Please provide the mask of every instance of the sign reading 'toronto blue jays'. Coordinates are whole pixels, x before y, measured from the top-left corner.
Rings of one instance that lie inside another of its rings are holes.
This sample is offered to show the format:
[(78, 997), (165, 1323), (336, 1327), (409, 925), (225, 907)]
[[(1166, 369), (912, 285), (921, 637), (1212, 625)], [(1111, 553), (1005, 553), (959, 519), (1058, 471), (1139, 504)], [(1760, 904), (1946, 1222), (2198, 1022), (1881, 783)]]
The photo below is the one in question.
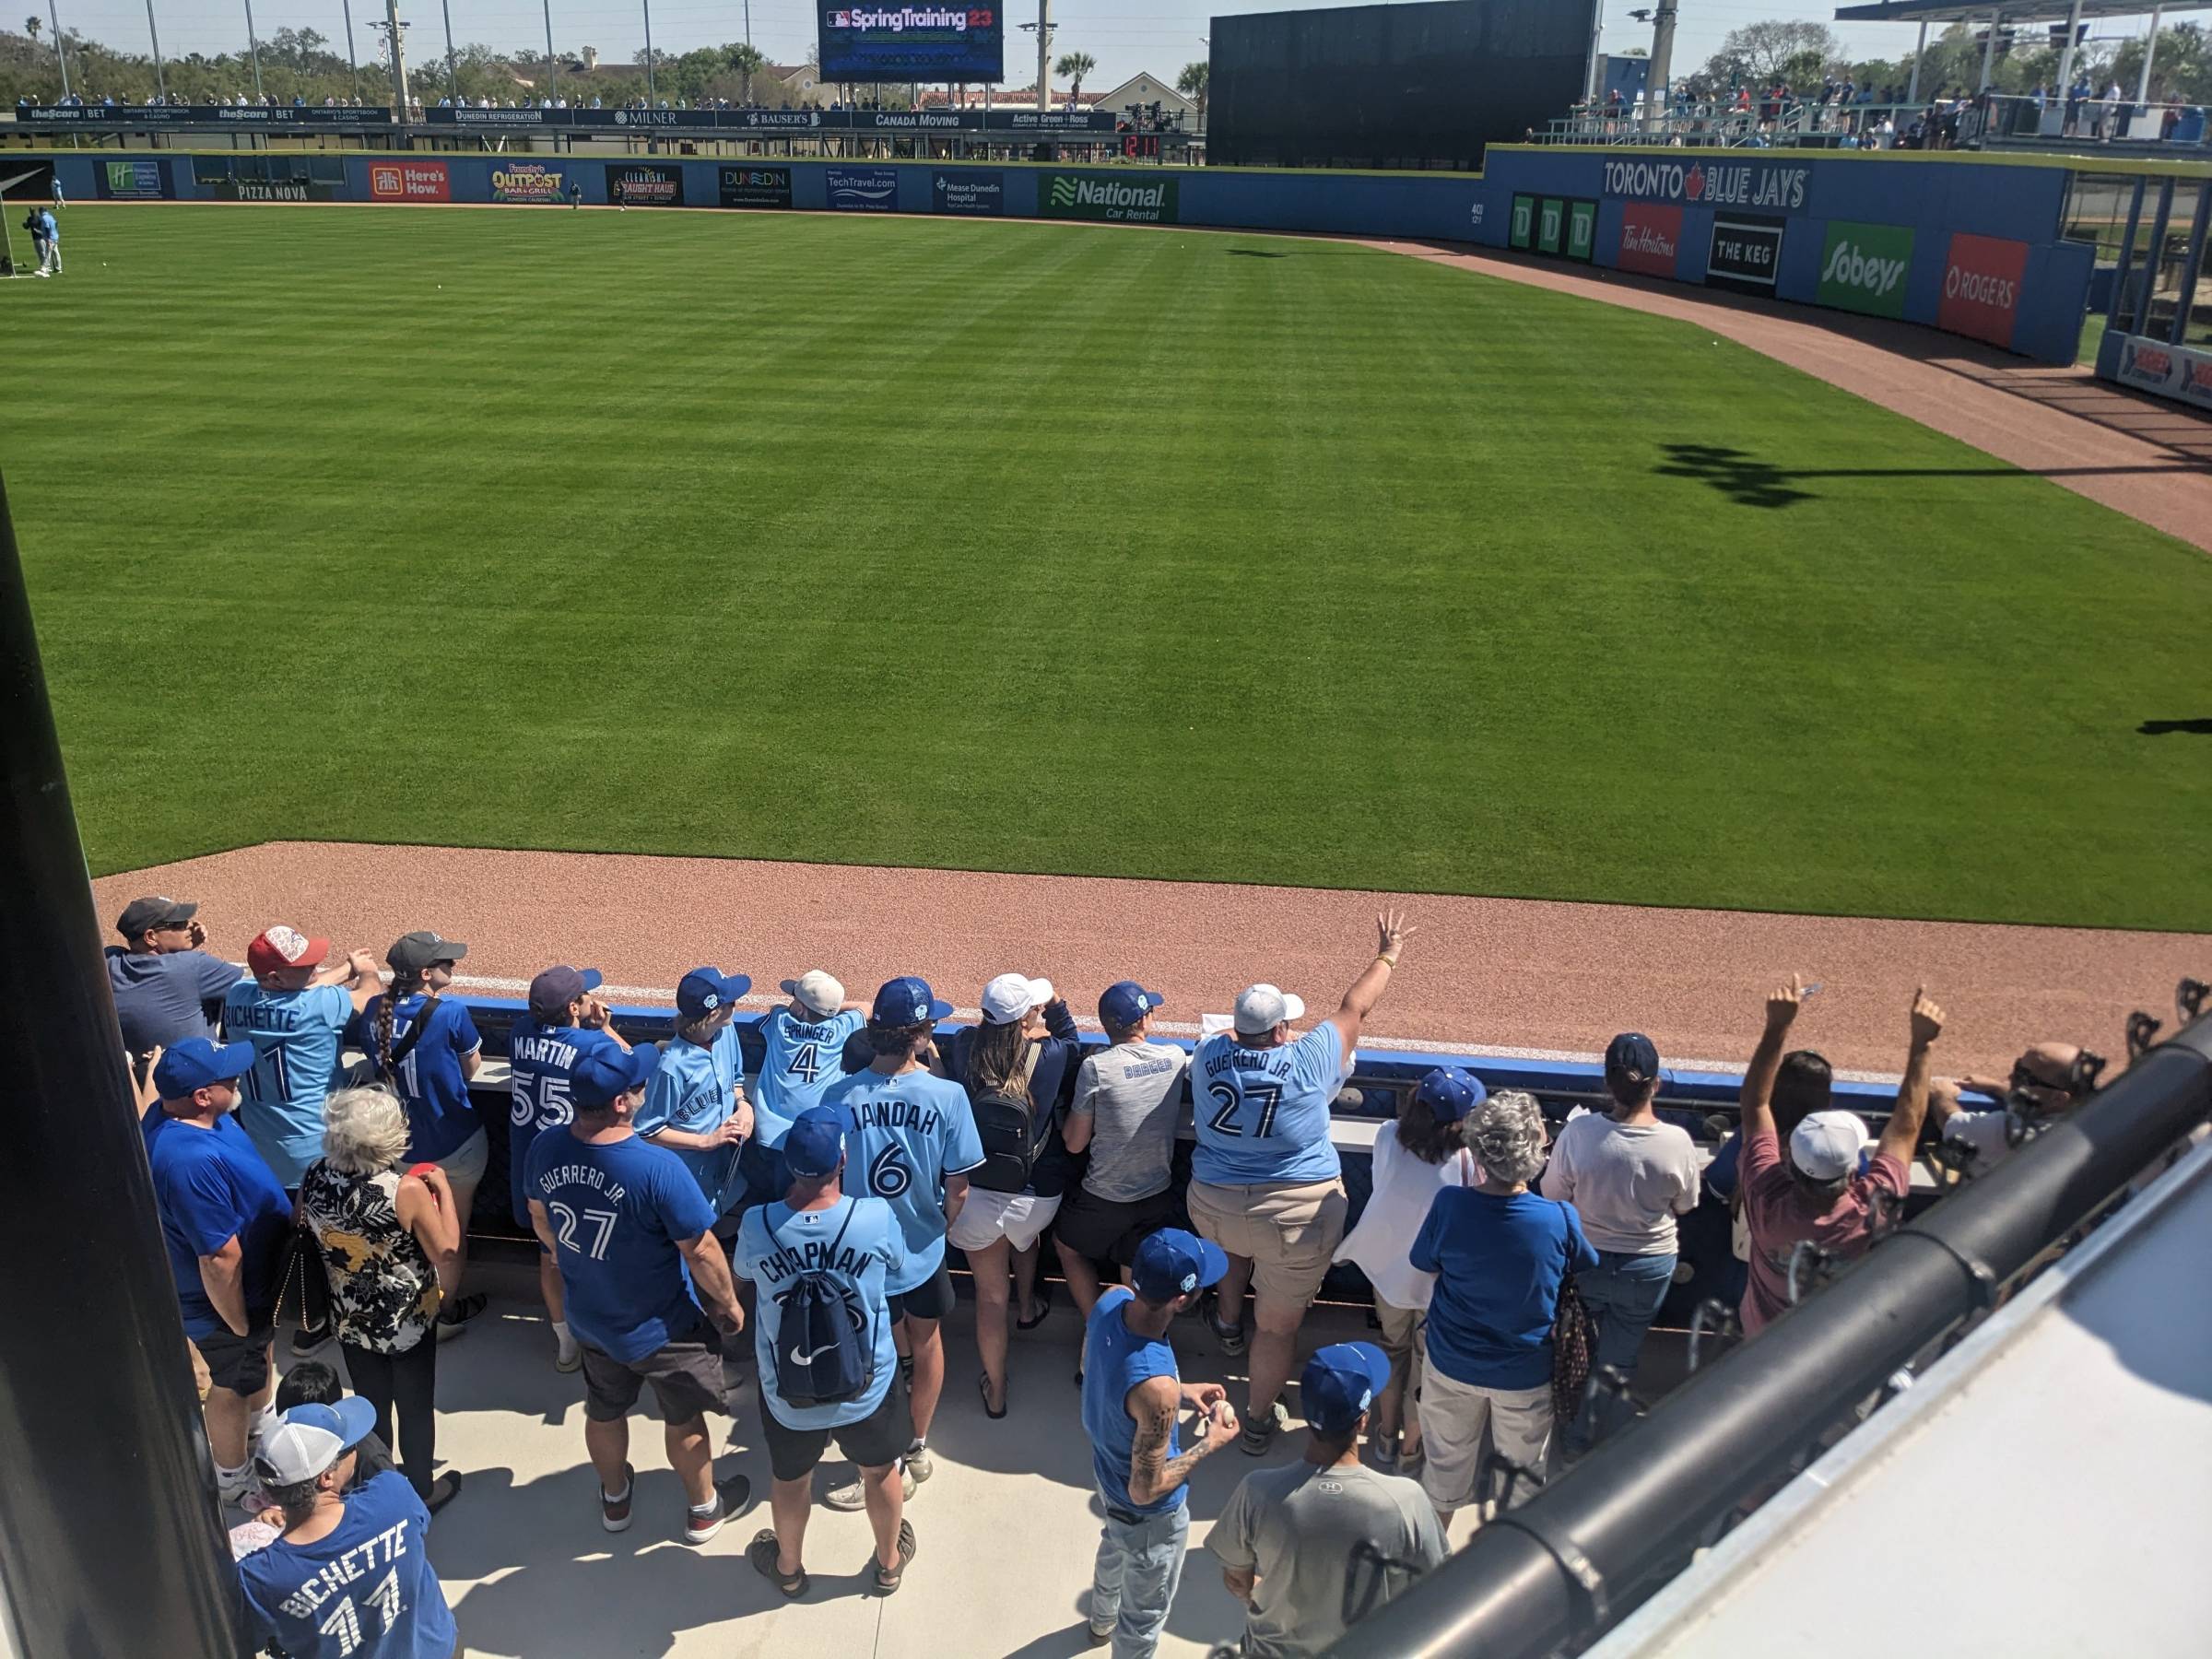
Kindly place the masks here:
[(1605, 162), (1603, 194), (1606, 196), (1790, 214), (1808, 212), (1811, 169), (1805, 164), (1755, 163), (1626, 159)]
[(994, 0), (979, 5), (821, 4), (819, 13), (819, 56), (821, 77), (824, 82), (934, 81), (1001, 81), (1004, 77), (1004, 26)]

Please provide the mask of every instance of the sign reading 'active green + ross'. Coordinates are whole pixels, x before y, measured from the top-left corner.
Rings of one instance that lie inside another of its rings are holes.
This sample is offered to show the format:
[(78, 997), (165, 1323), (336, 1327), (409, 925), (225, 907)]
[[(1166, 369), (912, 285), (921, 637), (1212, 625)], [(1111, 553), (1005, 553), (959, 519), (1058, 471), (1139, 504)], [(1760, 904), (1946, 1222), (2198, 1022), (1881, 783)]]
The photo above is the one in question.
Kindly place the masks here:
[(1178, 223), (1179, 179), (1160, 176), (1123, 176), (1048, 171), (1040, 179), (1040, 215), (1049, 218), (1169, 224)]
[(1817, 299), (1820, 304), (1867, 314), (1893, 318), (1902, 318), (1914, 239), (1912, 228), (1833, 220), (1829, 227), (1823, 253)]

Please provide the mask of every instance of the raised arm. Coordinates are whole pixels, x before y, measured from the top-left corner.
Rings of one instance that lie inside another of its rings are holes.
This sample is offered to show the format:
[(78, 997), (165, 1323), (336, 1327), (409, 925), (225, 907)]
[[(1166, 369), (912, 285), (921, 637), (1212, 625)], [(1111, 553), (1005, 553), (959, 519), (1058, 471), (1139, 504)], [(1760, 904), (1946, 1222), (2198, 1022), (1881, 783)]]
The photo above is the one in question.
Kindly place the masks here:
[(1916, 990), (1910, 1016), (1911, 1037), (1907, 1061), (1895, 1106), (1877, 1143), (1877, 1152), (1910, 1164), (1927, 1112), (1932, 1049), (1946, 1018), (1942, 1008), (1925, 996), (1924, 986)]
[(1347, 1062), (1356, 1046), (1364, 1020), (1372, 1011), (1388, 984), (1405, 942), (1414, 929), (1406, 924), (1402, 912), (1393, 910), (1378, 917), (1378, 948), (1376, 956), (1345, 993), (1339, 1009), (1328, 1020), (1337, 1028)]
[(1778, 987), (1768, 994), (1763, 1031), (1747, 1067), (1740, 1097), (1742, 1131), (1747, 1139), (1756, 1134), (1776, 1132), (1771, 1100), (1786, 1039), (1801, 1005), (1804, 993), (1802, 976), (1794, 973), (1787, 985)]
[(1239, 1429), (1235, 1413), (1225, 1398), (1217, 1402), (1198, 1423), (1193, 1446), (1172, 1459), (1167, 1454), (1181, 1405), (1181, 1389), (1173, 1378), (1162, 1376), (1149, 1378), (1128, 1392), (1124, 1406), (1136, 1424), (1128, 1486), (1133, 1502), (1147, 1505), (1168, 1495), (1185, 1483), (1197, 1464), (1233, 1438)]

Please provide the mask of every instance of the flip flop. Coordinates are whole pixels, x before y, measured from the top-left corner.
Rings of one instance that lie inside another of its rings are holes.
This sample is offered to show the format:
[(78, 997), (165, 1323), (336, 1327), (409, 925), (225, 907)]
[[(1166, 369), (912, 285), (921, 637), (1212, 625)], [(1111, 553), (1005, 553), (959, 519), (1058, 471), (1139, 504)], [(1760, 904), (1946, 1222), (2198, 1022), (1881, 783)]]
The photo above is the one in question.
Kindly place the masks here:
[(803, 1568), (788, 1575), (782, 1574), (778, 1563), (780, 1547), (774, 1532), (763, 1529), (747, 1547), (747, 1556), (759, 1571), (772, 1582), (786, 1598), (794, 1598), (805, 1594), (811, 1581)]
[(887, 1569), (872, 1556), (874, 1586), (880, 1594), (888, 1595), (896, 1593), (901, 1584), (904, 1571), (917, 1552), (917, 1541), (910, 1522), (902, 1520), (898, 1536), (897, 1548), (899, 1559), (896, 1568)]
[(991, 1408), (991, 1385), (987, 1373), (979, 1373), (979, 1391), (982, 1395), (986, 1417), (994, 1421), (1006, 1418), (1008, 1407), (1006, 1395), (1002, 1391), (1002, 1403), (996, 1411)]
[(1049, 1281), (1042, 1286), (1037, 1298), (1038, 1312), (1034, 1318), (1017, 1320), (1017, 1329), (1024, 1331), (1034, 1329), (1049, 1315), (1053, 1305), (1053, 1295), (1051, 1287)]

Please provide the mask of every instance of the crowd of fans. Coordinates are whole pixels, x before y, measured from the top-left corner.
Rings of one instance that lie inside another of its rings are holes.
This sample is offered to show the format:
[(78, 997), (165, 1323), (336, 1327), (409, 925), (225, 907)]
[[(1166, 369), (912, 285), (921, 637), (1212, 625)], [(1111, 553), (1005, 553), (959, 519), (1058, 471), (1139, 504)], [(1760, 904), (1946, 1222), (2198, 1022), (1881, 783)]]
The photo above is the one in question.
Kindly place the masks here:
[[(1755, 1336), (1830, 1265), (1864, 1253), (1895, 1220), (1927, 1112), (1969, 1171), (2010, 1150), (2006, 1111), (1961, 1108), (1960, 1093), (2041, 1089), (2053, 1112), (2078, 1098), (2086, 1070), (2075, 1050), (2039, 1044), (2006, 1083), (1930, 1077), (1943, 1009), (1915, 996), (1898, 1100), (1879, 1137), (1830, 1100), (1828, 1062), (1786, 1043), (1815, 985), (1775, 988), (1743, 1085), (1741, 1130), (1708, 1166), (1687, 1130), (1656, 1111), (1662, 1060), (1648, 1036), (1623, 1032), (1605, 1053), (1606, 1111), (1577, 1112), (1555, 1135), (1537, 1100), (1448, 1067), (1428, 1073), (1375, 1146), (1372, 1194), (1353, 1228), (1330, 1117), (1365, 1023), (1385, 994), (1413, 930), (1390, 913), (1336, 1009), (1310, 1025), (1299, 996), (1257, 983), (1190, 1051), (1154, 1037), (1160, 994), (1124, 980), (1097, 999), (1106, 1045), (1084, 1047), (1069, 1003), (1047, 979), (1004, 973), (982, 988), (981, 1024), (943, 1035), (949, 1006), (919, 977), (893, 978), (863, 1007), (820, 969), (783, 982), (748, 1077), (733, 1020), (751, 981), (705, 966), (683, 976), (665, 1044), (626, 1041), (586, 970), (545, 969), (511, 1032), (510, 1207), (536, 1238), (556, 1370), (583, 1373), (584, 1439), (606, 1531), (633, 1524), (628, 1418), (649, 1385), (687, 1500), (680, 1535), (703, 1544), (751, 1501), (743, 1477), (717, 1478), (708, 1425), (750, 1367), (772, 1487), (747, 1559), (786, 1597), (808, 1593), (805, 1542), (818, 1465), (833, 1440), (858, 1475), (822, 1500), (869, 1516), (875, 1591), (895, 1594), (918, 1552), (908, 1507), (935, 1471), (929, 1436), (945, 1385), (949, 1245), (974, 1272), (979, 1397), (988, 1418), (1007, 1414), (1009, 1335), (1048, 1317), (1053, 1290), (1037, 1273), (1047, 1230), (1084, 1326), (1078, 1413), (1104, 1517), (1087, 1614), (1090, 1641), (1125, 1658), (1155, 1652), (1185, 1564), (1191, 1471), (1228, 1445), (1265, 1458), (1290, 1428), (1282, 1395), (1295, 1378), (1306, 1430), (1295, 1459), (1248, 1475), (1206, 1542), (1248, 1616), (1244, 1653), (1310, 1654), (1441, 1559), (1453, 1514), (1519, 1502), (1619, 1426), (1645, 1336), (1677, 1268), (1677, 1222), (1724, 1182), (1742, 1219), (1742, 1330)], [(253, 1513), (233, 1537), (253, 1632), (294, 1659), (354, 1652), (366, 1632), (406, 1632), (386, 1653), (447, 1653), (455, 1636), (424, 1541), (462, 1477), (435, 1470), (437, 1353), (485, 1304), (463, 1289), (469, 1217), (489, 1161), (470, 1088), (483, 1048), (467, 1006), (448, 994), (466, 945), (420, 930), (375, 959), (281, 925), (256, 935), (241, 971), (207, 953), (194, 905), (148, 897), (125, 909), (108, 960), (124, 1043), (140, 1084), (147, 1150), (223, 1500)], [(1380, 1340), (1299, 1350), (1306, 1312), (1336, 1261), (1355, 1263), (1372, 1283)], [(1180, 1313), (1225, 1354), (1249, 1356), (1241, 1405), (1219, 1383), (1183, 1383), (1172, 1337)], [(281, 1386), (272, 1352), (280, 1304), (301, 1316)], [(335, 1335), (353, 1393), (308, 1356)], [(1191, 1178), (1177, 1190), (1174, 1143), (1193, 1131)]]

